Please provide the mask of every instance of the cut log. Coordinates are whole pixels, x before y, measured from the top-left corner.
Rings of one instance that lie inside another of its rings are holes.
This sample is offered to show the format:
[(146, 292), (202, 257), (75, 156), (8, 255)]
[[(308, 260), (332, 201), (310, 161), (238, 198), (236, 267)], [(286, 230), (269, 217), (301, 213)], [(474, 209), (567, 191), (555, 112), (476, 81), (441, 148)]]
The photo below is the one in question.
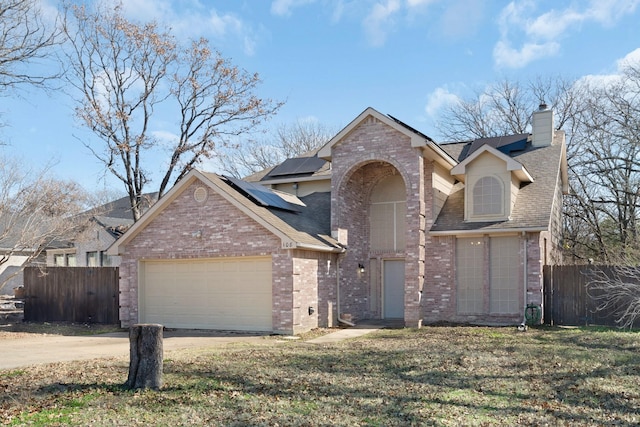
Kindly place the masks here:
[(130, 347), (130, 361), (128, 378), (124, 386), (129, 389), (138, 389), (143, 388), (158, 389), (162, 386), (163, 364), (163, 326), (159, 324), (136, 324), (131, 327), (129, 331)]

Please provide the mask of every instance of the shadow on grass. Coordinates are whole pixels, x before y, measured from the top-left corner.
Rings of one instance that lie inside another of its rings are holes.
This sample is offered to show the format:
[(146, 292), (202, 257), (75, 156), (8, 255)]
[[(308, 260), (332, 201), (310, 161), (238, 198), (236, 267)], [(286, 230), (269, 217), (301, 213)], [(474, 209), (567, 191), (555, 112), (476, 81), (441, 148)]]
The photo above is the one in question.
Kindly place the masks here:
[[(273, 352), (263, 359), (257, 372), (239, 370), (232, 365), (204, 367), (189, 373), (191, 380), (177, 381), (185, 387), (203, 388), (201, 381), (214, 380), (214, 390), (223, 391), (233, 390), (255, 396), (268, 396), (272, 399), (298, 399), (302, 396), (306, 399), (321, 401), (337, 410), (347, 402), (351, 407), (351, 411), (363, 415), (371, 412), (386, 417), (393, 417), (404, 410), (404, 420), (408, 422), (424, 421), (423, 417), (412, 413), (418, 407), (449, 406), (454, 413), (464, 408), (480, 413), (488, 412), (516, 418), (526, 413), (534, 415), (541, 413), (566, 422), (607, 422), (607, 418), (596, 418), (603, 407), (617, 413), (634, 413), (638, 410), (637, 403), (617, 393), (600, 390), (596, 399), (581, 390), (582, 385), (590, 379), (608, 378), (620, 374), (613, 367), (579, 372), (567, 370), (535, 371), (513, 362), (510, 366), (501, 366), (496, 373), (484, 372), (473, 366), (463, 367), (465, 354), (455, 351), (441, 353), (435, 366), (427, 366), (428, 352), (409, 356), (406, 351), (384, 350), (340, 349), (309, 349), (305, 352), (280, 356)], [(552, 385), (545, 394), (539, 395), (535, 387), (540, 384)], [(171, 374), (182, 377), (182, 369), (177, 369)], [(510, 385), (518, 384), (521, 391), (509, 389)], [(175, 390), (186, 390), (178, 386)]]
[[(266, 424), (304, 424), (306, 420), (325, 420), (324, 423), (382, 425), (429, 425), (441, 418), (459, 424), (594, 424), (629, 423), (640, 414), (640, 392), (637, 386), (640, 375), (640, 356), (637, 351), (637, 340), (612, 341), (600, 335), (592, 342), (579, 334), (544, 330), (532, 331), (527, 335), (492, 329), (439, 328), (417, 331), (380, 331), (369, 338), (349, 341), (334, 345), (319, 346), (296, 342), (274, 347), (230, 349), (183, 360), (173, 357), (164, 364), (165, 386), (158, 392), (141, 392), (147, 399), (129, 399), (132, 393), (119, 384), (93, 383), (52, 383), (38, 388), (40, 395), (62, 396), (83, 393), (109, 394), (117, 397), (120, 403), (148, 411), (160, 405), (162, 411), (178, 411), (185, 406), (210, 411), (207, 415), (233, 421), (234, 414), (260, 414)], [(315, 421), (306, 425), (322, 425)]]

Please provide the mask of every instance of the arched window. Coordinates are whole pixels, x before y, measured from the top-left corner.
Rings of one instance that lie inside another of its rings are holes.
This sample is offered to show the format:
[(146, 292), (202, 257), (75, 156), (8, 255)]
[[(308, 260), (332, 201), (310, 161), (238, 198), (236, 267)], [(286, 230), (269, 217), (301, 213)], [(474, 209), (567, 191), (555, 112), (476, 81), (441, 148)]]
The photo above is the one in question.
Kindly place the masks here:
[(497, 178), (490, 176), (485, 176), (477, 181), (473, 188), (473, 215), (501, 215), (503, 212), (503, 187), (501, 182)]
[(383, 179), (373, 188), (370, 201), (370, 247), (372, 251), (389, 252), (405, 250), (406, 211), (406, 193), (404, 181), (400, 175), (393, 175)]

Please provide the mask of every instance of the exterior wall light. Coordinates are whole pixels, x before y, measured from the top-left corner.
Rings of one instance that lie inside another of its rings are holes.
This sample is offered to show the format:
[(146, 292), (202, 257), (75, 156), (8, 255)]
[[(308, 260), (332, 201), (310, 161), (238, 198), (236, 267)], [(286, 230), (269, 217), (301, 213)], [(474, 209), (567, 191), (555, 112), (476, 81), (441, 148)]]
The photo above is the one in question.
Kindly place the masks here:
[(361, 273), (365, 273), (365, 268), (363, 264), (361, 263), (359, 263), (358, 266), (358, 271)]

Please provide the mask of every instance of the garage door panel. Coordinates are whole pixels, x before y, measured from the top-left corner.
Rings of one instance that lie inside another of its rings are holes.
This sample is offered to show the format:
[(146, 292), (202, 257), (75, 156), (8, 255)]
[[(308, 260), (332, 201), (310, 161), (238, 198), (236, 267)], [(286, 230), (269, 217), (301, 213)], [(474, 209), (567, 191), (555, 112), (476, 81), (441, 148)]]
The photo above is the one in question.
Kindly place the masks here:
[(271, 257), (255, 258), (188, 260), (147, 261), (141, 263), (142, 276), (140, 297), (141, 321), (151, 323), (159, 323), (168, 327), (268, 331), (272, 331), (272, 290)]

